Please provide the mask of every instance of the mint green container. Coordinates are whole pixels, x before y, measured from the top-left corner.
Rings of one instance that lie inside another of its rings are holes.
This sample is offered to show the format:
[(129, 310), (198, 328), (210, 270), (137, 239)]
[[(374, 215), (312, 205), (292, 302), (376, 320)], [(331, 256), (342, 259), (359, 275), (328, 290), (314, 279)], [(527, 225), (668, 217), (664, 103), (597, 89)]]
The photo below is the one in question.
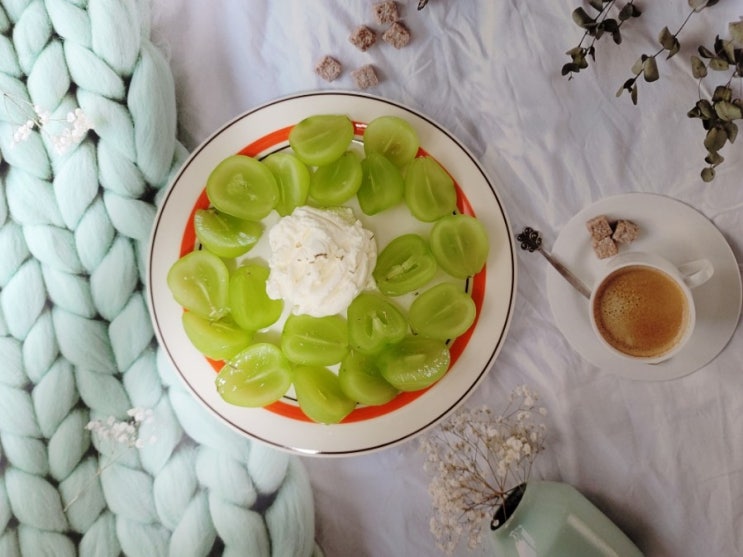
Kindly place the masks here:
[(544, 481), (530, 481), (517, 508), (502, 526), (491, 532), (491, 539), (494, 557), (643, 557), (642, 553), (625, 534), (594, 505), (577, 490), (567, 483)]

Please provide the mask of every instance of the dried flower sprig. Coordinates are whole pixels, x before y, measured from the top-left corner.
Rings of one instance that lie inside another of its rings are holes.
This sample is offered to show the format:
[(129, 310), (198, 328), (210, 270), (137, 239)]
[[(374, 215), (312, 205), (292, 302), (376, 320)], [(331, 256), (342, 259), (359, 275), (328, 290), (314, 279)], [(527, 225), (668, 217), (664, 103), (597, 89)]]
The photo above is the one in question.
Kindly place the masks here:
[(675, 32), (671, 33), (667, 26), (663, 27), (658, 37), (660, 47), (656, 52), (649, 54), (642, 54), (632, 66), (631, 71), (634, 75), (625, 81), (617, 91), (616, 96), (619, 97), (625, 90), (629, 92), (633, 104), (637, 105), (638, 95), (637, 82), (641, 74), (646, 82), (650, 83), (658, 80), (660, 76), (656, 57), (667, 51), (666, 61), (678, 53), (680, 49), (680, 43), (677, 37), (685, 27), (693, 15), (697, 14), (707, 8), (716, 5), (720, 0), (687, 0), (691, 9), (684, 20)]
[(100, 441), (106, 441), (114, 444), (115, 450), (109, 459), (103, 464), (99, 464), (95, 474), (75, 496), (68, 501), (63, 510), (66, 512), (82, 495), (93, 480), (98, 477), (121, 457), (126, 450), (134, 448), (139, 449), (143, 448), (148, 444), (152, 444), (157, 441), (156, 436), (151, 435), (146, 438), (141, 437), (140, 427), (153, 421), (153, 413), (152, 409), (133, 408), (127, 411), (127, 419), (119, 420), (112, 416), (104, 420), (98, 419), (92, 420), (86, 424), (85, 429), (98, 437)]
[[(725, 160), (719, 152), (728, 142), (734, 143), (738, 133), (738, 125), (734, 122), (743, 118), (743, 97), (735, 96), (731, 85), (734, 78), (743, 78), (743, 22), (730, 22), (728, 26), (730, 37), (729, 41), (716, 36), (712, 50), (701, 45), (698, 49), (699, 56), (691, 55), (692, 75), (699, 80), (700, 98), (687, 114), (691, 118), (699, 118), (706, 132), (704, 143), (707, 153), (704, 161), (709, 165), (700, 172), (704, 182), (711, 182), (716, 176), (715, 168)], [(730, 71), (729, 79), (721, 85), (717, 85), (709, 99), (701, 98), (702, 80), (708, 75), (708, 68), (720, 72)], [(702, 59), (709, 60), (707, 65)]]
[[(38, 129), (40, 133), (44, 133), (50, 140), (57, 154), (62, 155), (73, 146), (83, 140), (89, 131), (93, 129), (93, 125), (80, 107), (68, 112), (64, 120), (54, 119), (49, 111), (40, 106), (6, 93), (2, 92), (3, 101), (12, 103), (25, 114), (27, 118), (25, 122), (17, 127), (14, 131), (11, 146), (26, 141), (30, 136), (34, 129)], [(49, 130), (51, 123), (63, 122), (61, 130), (57, 133), (51, 133)]]
[[(535, 458), (544, 448), (546, 426), (539, 419), (547, 414), (545, 409), (537, 406), (538, 395), (525, 386), (519, 386), (512, 392), (502, 413), (496, 414), (487, 407), (459, 410), (421, 440), (421, 448), (427, 455), (425, 469), (432, 475), (429, 490), (435, 512), (430, 523), (431, 531), (437, 539), (437, 545), (450, 555), (463, 538), (471, 550), (481, 543), (483, 526), (491, 522), (513, 489), (528, 481)], [(497, 527), (497, 520), (490, 527)]]
[[(634, 0), (630, 0), (620, 9), (616, 18), (609, 16), (611, 10), (614, 6), (616, 0), (588, 0), (588, 4), (596, 13), (593, 17), (582, 7), (575, 8), (572, 13), (572, 19), (580, 27), (584, 29), (584, 33), (578, 45), (565, 53), (571, 57), (571, 61), (563, 66), (561, 72), (563, 76), (567, 75), (568, 79), (572, 79), (573, 75), (588, 67), (588, 56), (595, 62), (595, 44), (606, 33), (610, 34), (615, 44), (621, 44), (622, 38), (620, 27), (629, 19), (639, 17), (642, 13), (634, 4)], [(591, 39), (587, 45), (583, 45), (589, 37)]]

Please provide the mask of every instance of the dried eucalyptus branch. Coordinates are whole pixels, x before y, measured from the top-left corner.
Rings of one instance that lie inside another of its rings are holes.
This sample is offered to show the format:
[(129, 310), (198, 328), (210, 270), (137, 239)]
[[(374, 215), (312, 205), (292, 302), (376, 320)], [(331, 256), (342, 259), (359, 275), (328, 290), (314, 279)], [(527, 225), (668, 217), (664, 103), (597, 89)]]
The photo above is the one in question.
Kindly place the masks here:
[(662, 29), (658, 38), (661, 48), (653, 54), (642, 54), (632, 67), (631, 70), (634, 75), (623, 83), (615, 95), (619, 97), (625, 90), (629, 92), (633, 104), (637, 104), (638, 91), (637, 82), (641, 74), (645, 81), (649, 83), (658, 80), (660, 76), (656, 58), (662, 53), (667, 51), (666, 60), (678, 53), (680, 49), (679, 35), (693, 15), (717, 4), (719, 0), (688, 0), (691, 10), (675, 33), (671, 33), (667, 26)]
[[(691, 55), (692, 74), (699, 80), (700, 99), (687, 114), (690, 118), (700, 118), (706, 132), (704, 143), (708, 153), (704, 160), (710, 165), (702, 169), (701, 176), (704, 182), (711, 182), (715, 177), (715, 168), (725, 160), (719, 152), (727, 142), (734, 143), (738, 132), (738, 126), (734, 121), (743, 119), (743, 98), (739, 96), (735, 97), (731, 85), (734, 78), (743, 78), (743, 21), (728, 23), (730, 40), (724, 40), (716, 36), (712, 50), (700, 45), (698, 49), (699, 56)], [(715, 71), (730, 72), (729, 79), (723, 84), (716, 87), (710, 99), (701, 98), (702, 82), (708, 73), (708, 68)], [(708, 66), (702, 59), (709, 60)]]
[[(580, 27), (584, 29), (584, 33), (578, 45), (565, 53), (571, 57), (571, 62), (564, 64), (561, 72), (563, 76), (567, 75), (568, 79), (572, 79), (573, 75), (588, 67), (588, 55), (595, 63), (595, 43), (606, 33), (610, 34), (615, 44), (621, 44), (622, 38), (620, 29), (624, 22), (632, 18), (639, 17), (642, 13), (634, 4), (634, 0), (631, 0), (620, 9), (617, 18), (608, 17), (611, 10), (617, 0), (588, 0), (588, 4), (598, 13), (592, 18), (583, 7), (576, 8), (572, 13), (572, 19)], [(583, 45), (590, 36), (590, 40), (587, 46)]]

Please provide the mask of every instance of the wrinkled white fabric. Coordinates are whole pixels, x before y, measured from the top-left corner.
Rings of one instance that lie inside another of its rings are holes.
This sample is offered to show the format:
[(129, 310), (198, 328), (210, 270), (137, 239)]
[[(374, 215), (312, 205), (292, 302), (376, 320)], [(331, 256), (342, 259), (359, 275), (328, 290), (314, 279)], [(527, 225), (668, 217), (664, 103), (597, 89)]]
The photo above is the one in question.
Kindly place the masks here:
[[(657, 34), (666, 25), (674, 32), (689, 12), (687, 1), (637, 2), (645, 13), (622, 27), (624, 42), (618, 47), (607, 38), (596, 44), (596, 62), (570, 81), (559, 74), (568, 49), (578, 44), (581, 33), (569, 15), (580, 1), (495, 0), (433, 0), (419, 13), (414, 0), (398, 1), (403, 20), (412, 32), (412, 42), (400, 51), (378, 44), (362, 54), (346, 39), (356, 25), (372, 22), (371, 1), (281, 0), (270, 2), (169, 0), (153, 7), (153, 34), (169, 53), (178, 93), (181, 139), (191, 148), (232, 117), (274, 98), (316, 89), (355, 89), (349, 72), (366, 63), (375, 65), (381, 83), (369, 92), (404, 103), (438, 121), (470, 149), (496, 184), (515, 229), (529, 224), (542, 231), (547, 247), (573, 214), (603, 197), (636, 190), (671, 195), (697, 208), (725, 234), (739, 262), (743, 256), (743, 147), (739, 141), (722, 152), (726, 159), (712, 185), (699, 180), (705, 154), (701, 123), (685, 116), (699, 96), (688, 60), (701, 42), (711, 47), (716, 33), (727, 37), (727, 23), (743, 16), (743, 3), (728, 0), (693, 17), (680, 36), (681, 52), (669, 61), (659, 56), (661, 79), (653, 84), (639, 82), (639, 106), (615, 94), (640, 54), (657, 51)], [(546, 295), (547, 263), (538, 256), (519, 252), (518, 300), (507, 340), (489, 376), (467, 404), (487, 403), (497, 408), (514, 385), (525, 383), (539, 390), (550, 414), (548, 447), (537, 465), (537, 476), (571, 482), (614, 520), (649, 557), (733, 556), (743, 554), (743, 343), (740, 326), (723, 352), (700, 371), (671, 382), (630, 382), (591, 365), (572, 349), (555, 324)], [(379, 453), (346, 459), (305, 459), (315, 491), (319, 540), (329, 557), (439, 555), (427, 526), (432, 511), (415, 441)], [(314, 64), (325, 54), (336, 55), (346, 70), (339, 80), (328, 84), (314, 74)]]

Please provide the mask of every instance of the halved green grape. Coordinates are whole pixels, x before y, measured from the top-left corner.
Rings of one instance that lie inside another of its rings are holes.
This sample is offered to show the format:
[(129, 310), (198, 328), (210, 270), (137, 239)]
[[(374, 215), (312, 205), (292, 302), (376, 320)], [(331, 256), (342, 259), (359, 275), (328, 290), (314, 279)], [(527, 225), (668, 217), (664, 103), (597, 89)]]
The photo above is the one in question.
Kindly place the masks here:
[(346, 320), (340, 316), (336, 315), (317, 317), (302, 314), (300, 315), (290, 315), (285, 323), (281, 339), (281, 349), (290, 361), (296, 364), (324, 366), (339, 363), (348, 351), (348, 326)]
[(197, 210), (194, 215), (194, 229), (199, 242), (209, 251), (220, 257), (229, 258), (235, 258), (247, 252), (259, 241), (263, 231), (263, 225), (259, 222), (241, 219), (212, 208)]
[(281, 315), (283, 308), (283, 300), (277, 300), (269, 298), (266, 292), (266, 284), (270, 271), (268, 267), (255, 263), (250, 263), (237, 268), (231, 273), (229, 285), (229, 305), (232, 317), (239, 326), (249, 331), (256, 331), (269, 326), (276, 322)]
[(380, 295), (370, 292), (362, 292), (352, 301), (347, 310), (347, 317), (349, 332), (349, 343), (352, 348), (364, 354), (374, 354), (388, 344), (400, 341), (408, 333), (408, 323), (400, 309), (389, 300)]
[(456, 338), (467, 330), (472, 324), (476, 316), (476, 306), (470, 295), (459, 286), (452, 283), (440, 283), (420, 294), (412, 303), (409, 309), (409, 319), (413, 331), (424, 336), (444, 340)]
[(258, 160), (252, 157), (241, 155), (232, 155), (221, 161), (212, 171), (207, 180), (206, 193), (211, 203), (218, 209), (223, 212), (242, 219), (258, 221), (265, 217), (273, 210), (279, 199), (278, 186), (273, 174), (269, 168)]
[(278, 347), (269, 343), (256, 343), (246, 348), (230, 359), (220, 371), (215, 380), (217, 390), (223, 399), (230, 404), (248, 407), (262, 407), (279, 400), (287, 391), (291, 385), (292, 377), (291, 365)]
[(354, 136), (354, 125), (346, 115), (328, 114), (321, 114), (307, 117), (295, 125), (289, 133), (289, 143), (294, 152), (299, 159), (309, 165), (320, 166), (328, 164), (341, 156), (348, 148)]
[(372, 406), (386, 404), (400, 392), (383, 378), (377, 365), (375, 357), (352, 350), (346, 356), (341, 363), (338, 374), (341, 389), (349, 398), (365, 405)]
[(205, 250), (198, 250), (189, 253), (177, 260), (168, 271), (167, 284), (174, 298), (181, 306), (201, 316), (211, 320), (217, 320), (228, 313), (227, 301), (228, 295), (229, 272), (225, 263), (217, 256)]
[(312, 175), (310, 180), (309, 195), (318, 204), (329, 206), (335, 206), (343, 204), (354, 196), (360, 187), (362, 180), (362, 169), (361, 162), (357, 154), (352, 151), (347, 151), (338, 158), (329, 164), (318, 167)]
[(432, 222), (445, 215), (452, 213), (456, 209), (457, 193), (452, 178), (435, 159), (426, 156), (414, 159), (406, 168), (404, 178), (405, 183), (404, 196), (405, 201), (413, 216), (424, 222)]
[(363, 176), (361, 184), (357, 192), (358, 202), (363, 212), (368, 215), (373, 215), (398, 204), (403, 199), (404, 183), (400, 170), (388, 159), (384, 155), (377, 153), (369, 153), (361, 163)]
[(214, 321), (201, 317), (190, 311), (182, 313), (182, 323), (187, 336), (196, 349), (205, 356), (215, 360), (222, 360), (231, 358), (251, 343), (253, 335), (238, 326), (229, 316)]
[(310, 172), (307, 166), (294, 154), (286, 152), (278, 152), (270, 155), (262, 161), (272, 172), (277, 181), (279, 198), (275, 208), (279, 215), (284, 216), (289, 215), (297, 207), (305, 204), (309, 192)]
[(379, 289), (386, 295), (397, 296), (410, 292), (425, 285), (436, 273), (437, 265), (425, 239), (419, 235), (410, 233), (398, 237), (393, 240), (379, 253), (373, 275)]
[(340, 386), (338, 376), (329, 369), (319, 366), (297, 366), (294, 370), (294, 389), (300, 409), (313, 421), (326, 424), (333, 424), (338, 423), (354, 409), (356, 402), (345, 395)]
[(379, 153), (387, 157), (391, 162), (399, 167), (406, 165), (416, 156), (420, 145), (419, 136), (411, 124), (402, 118), (395, 116), (380, 116), (369, 122), (364, 133), (364, 149), (366, 154)]
[(485, 226), (477, 219), (468, 215), (457, 214), (444, 217), (433, 225), (430, 235), (430, 243), (431, 249), (438, 263), (447, 273), (456, 278), (464, 278), (474, 275), (482, 269), (486, 262), (489, 250), (489, 242)]
[(427, 337), (408, 336), (397, 344), (389, 346), (382, 350), (377, 361), (383, 377), (396, 388), (402, 391), (416, 391), (429, 387), (441, 378), (447, 372), (450, 362), (450, 354), (445, 342)]

